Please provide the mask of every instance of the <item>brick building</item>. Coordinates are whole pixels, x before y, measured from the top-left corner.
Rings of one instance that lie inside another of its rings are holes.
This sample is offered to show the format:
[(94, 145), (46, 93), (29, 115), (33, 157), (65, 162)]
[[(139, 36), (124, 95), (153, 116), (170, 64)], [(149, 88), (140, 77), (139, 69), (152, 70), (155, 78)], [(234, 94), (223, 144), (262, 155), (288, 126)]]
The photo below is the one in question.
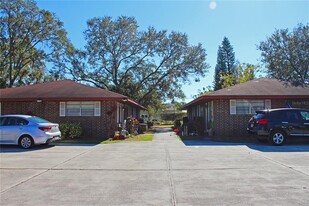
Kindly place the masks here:
[(249, 138), (246, 129), (248, 121), (257, 110), (268, 108), (279, 108), (286, 107), (305, 108), (309, 109), (309, 87), (294, 87), (288, 84), (274, 79), (262, 78), (260, 79), (252, 80), (245, 83), (239, 84), (228, 88), (222, 89), (200, 97), (186, 104), (183, 108), (187, 110), (189, 120), (199, 119), (202, 121), (204, 132), (213, 134), (214, 138), (227, 139), (234, 139), (239, 138), (244, 139)]
[(85, 85), (69, 80), (61, 80), (59, 81), (51, 82), (14, 88), (0, 89), (0, 114), (30, 114), (44, 118), (50, 121), (59, 123), (64, 122), (77, 122), (81, 123), (84, 138), (100, 140), (109, 138), (117, 128), (119, 124), (123, 124), (124, 120), (131, 115), (139, 119), (140, 111), (146, 108), (131, 100), (126, 96), (106, 90)]

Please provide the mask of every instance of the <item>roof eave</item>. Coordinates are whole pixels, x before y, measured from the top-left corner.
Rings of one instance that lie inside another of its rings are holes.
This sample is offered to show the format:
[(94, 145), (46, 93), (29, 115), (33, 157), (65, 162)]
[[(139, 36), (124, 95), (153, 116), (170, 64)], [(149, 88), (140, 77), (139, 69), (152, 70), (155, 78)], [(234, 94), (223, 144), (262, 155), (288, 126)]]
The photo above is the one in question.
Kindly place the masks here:
[(203, 102), (201, 101), (209, 100), (207, 101), (216, 100), (237, 99), (280, 99), (309, 99), (309, 95), (205, 95), (200, 97), (199, 97), (183, 106), (182, 109), (186, 109), (191, 106)]
[(57, 98), (51, 97), (42, 98), (38, 97), (37, 98), (31, 97), (33, 98), (2, 98), (1, 97), (0, 102), (35, 102), (39, 100), (43, 101), (41, 102), (54, 101), (97, 101), (116, 101), (124, 103), (127, 102), (127, 103), (135, 106), (140, 108), (144, 110), (148, 110), (145, 107), (137, 103), (132, 100), (126, 98), (120, 97), (118, 98), (114, 97), (108, 98), (110, 97), (69, 97), (65, 98), (55, 97)]
[(132, 105), (136, 106), (144, 110), (147, 110), (145, 107), (132, 100), (129, 99), (126, 101)]
[(0, 102), (30, 102), (39, 100), (46, 101), (121, 101), (124, 99), (122, 98), (118, 98), (114, 97), (108, 98), (110, 97), (62, 97), (42, 97), (44, 98), (38, 97), (33, 97), (29, 98), (2, 98), (1, 97)]

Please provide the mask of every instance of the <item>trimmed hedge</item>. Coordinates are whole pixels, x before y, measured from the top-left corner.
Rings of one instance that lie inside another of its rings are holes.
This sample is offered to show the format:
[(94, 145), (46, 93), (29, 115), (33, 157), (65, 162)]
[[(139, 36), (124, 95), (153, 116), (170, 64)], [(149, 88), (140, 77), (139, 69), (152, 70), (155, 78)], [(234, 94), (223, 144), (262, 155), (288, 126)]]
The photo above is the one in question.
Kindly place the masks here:
[(82, 133), (82, 129), (80, 123), (76, 123), (64, 122), (59, 124), (59, 127), (62, 134), (62, 138), (65, 139), (76, 139), (81, 137)]

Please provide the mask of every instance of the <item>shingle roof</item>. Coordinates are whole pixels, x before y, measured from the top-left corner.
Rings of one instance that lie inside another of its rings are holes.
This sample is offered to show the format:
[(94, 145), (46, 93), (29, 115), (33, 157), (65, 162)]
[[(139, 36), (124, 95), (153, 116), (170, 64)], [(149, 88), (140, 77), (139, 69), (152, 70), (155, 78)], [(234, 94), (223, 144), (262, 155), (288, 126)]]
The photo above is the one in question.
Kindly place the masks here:
[(144, 107), (135, 102), (131, 100), (129, 100), (127, 96), (123, 95), (103, 89), (85, 85), (75, 82), (71, 80), (60, 80), (58, 81), (50, 82), (32, 85), (13, 88), (0, 89), (0, 101), (36, 101), (37, 99), (41, 99), (44, 101), (81, 101), (89, 100), (87, 101), (99, 101), (110, 100), (117, 101), (128, 100), (127, 102), (143, 108)]
[(246, 95), (254, 96), (265, 95), (274, 96), (278, 95), (280, 96), (285, 95), (283, 96), (298, 95), (305, 95), (309, 96), (309, 87), (299, 87), (291, 86), (290, 84), (280, 81), (276, 79), (262, 78), (254, 80), (253, 80), (240, 84), (227, 88), (222, 89), (214, 92), (209, 95), (216, 96), (225, 96), (238, 95), (242, 96), (243, 95), (248, 96)]
[(263, 98), (272, 98), (279, 99), (290, 98), (294, 98), (301, 99), (299, 98), (309, 99), (309, 87), (295, 87), (285, 82), (280, 81), (276, 79), (262, 78), (257, 79), (233, 86), (219, 90), (218, 90), (206, 95), (204, 95), (190, 102), (183, 107), (185, 108), (190, 105), (195, 104), (202, 100), (223, 99), (237, 99), (246, 98), (250, 99)]

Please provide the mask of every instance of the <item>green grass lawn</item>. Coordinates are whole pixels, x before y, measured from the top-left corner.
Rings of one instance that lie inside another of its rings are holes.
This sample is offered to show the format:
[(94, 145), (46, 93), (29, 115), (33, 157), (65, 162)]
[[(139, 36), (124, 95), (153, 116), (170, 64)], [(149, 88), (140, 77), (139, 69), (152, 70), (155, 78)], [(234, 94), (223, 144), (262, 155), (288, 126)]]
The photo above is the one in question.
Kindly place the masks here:
[(148, 132), (144, 134), (140, 134), (136, 136), (133, 136), (124, 140), (106, 140), (101, 142), (101, 144), (110, 144), (122, 142), (126, 142), (143, 141), (152, 141), (154, 134), (153, 132)]
[(124, 140), (106, 140), (102, 141), (85, 139), (63, 139), (59, 141), (55, 142), (57, 143), (76, 144), (110, 144), (122, 142), (126, 142), (143, 141), (152, 141), (155, 131), (155, 129), (151, 129), (142, 134), (140, 134), (136, 136), (133, 136)]

